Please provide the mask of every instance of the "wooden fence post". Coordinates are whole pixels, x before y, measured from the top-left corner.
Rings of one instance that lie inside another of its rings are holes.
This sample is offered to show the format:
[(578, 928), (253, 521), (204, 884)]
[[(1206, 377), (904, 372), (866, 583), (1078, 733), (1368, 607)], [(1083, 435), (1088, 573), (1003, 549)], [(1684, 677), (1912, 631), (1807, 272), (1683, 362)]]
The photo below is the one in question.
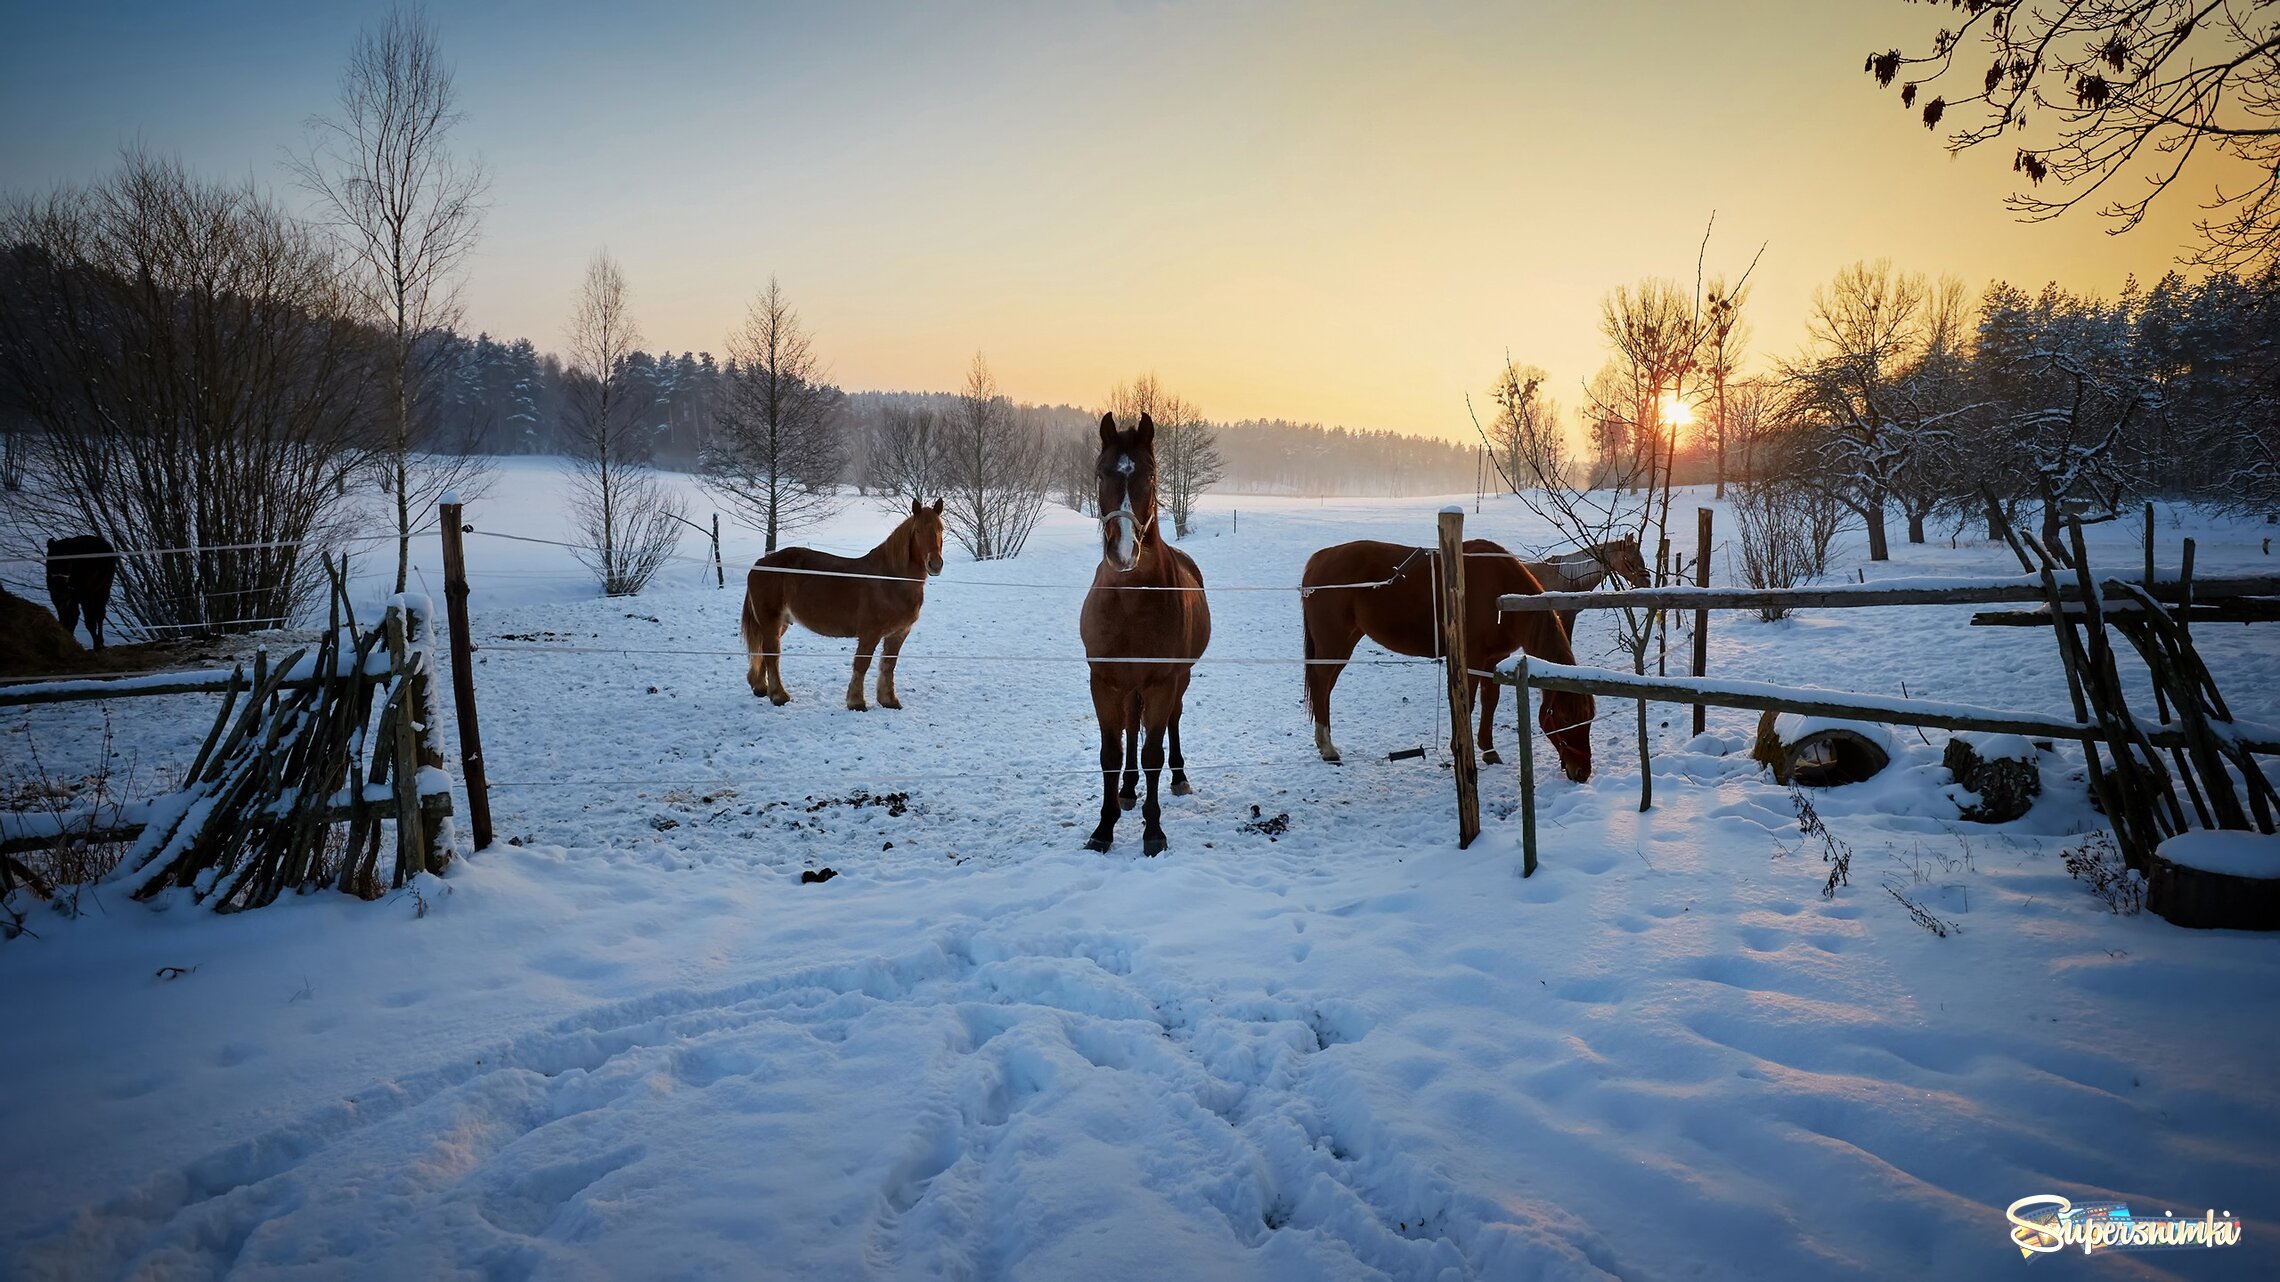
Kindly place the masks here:
[(1443, 647), (1452, 725), (1450, 745), (1457, 790), (1460, 848), (1467, 848), (1480, 831), (1477, 763), (1471, 718), (1470, 677), (1464, 641), (1464, 559), (1461, 506), (1443, 508), (1438, 524), (1441, 573)]
[(441, 844), (441, 825), (430, 825), (422, 803), (420, 779), (424, 767), (442, 768), (444, 758), (435, 740), (432, 691), (427, 668), (429, 642), (421, 627), (421, 617), (399, 603), (388, 606), (384, 625), (395, 679), (400, 691), (393, 747), (399, 845), (397, 884), (401, 884), (407, 870), (441, 874), (448, 866), (452, 853)]
[(1516, 686), (1520, 728), (1519, 769), (1522, 816), (1523, 878), (1532, 876), (1537, 867), (1537, 840), (1533, 758), (1535, 743), (1530, 729), (1532, 692), (1529, 683), (1529, 657), (1524, 650), (1517, 655)]
[[(1699, 507), (1697, 558), (1695, 566), (1695, 586), (1706, 589), (1709, 585), (1709, 570), (1713, 532), (1713, 511), (1707, 507)], [(1695, 610), (1691, 675), (1701, 677), (1706, 675), (1709, 612), (1706, 607)], [(1707, 705), (1696, 703), (1693, 708), (1693, 734), (1700, 735), (1705, 732)]]
[(725, 588), (725, 581), (721, 550), (720, 538), (719, 517), (717, 511), (712, 514), (711, 523), (711, 544), (712, 558), (716, 573), (716, 589)]
[(478, 851), (489, 847), (494, 837), (487, 792), (487, 777), (482, 750), (472, 672), (472, 643), (467, 608), (469, 589), (465, 576), (462, 507), (457, 501), (439, 504), (455, 711), (459, 733), (462, 774), (468, 799), (474, 846)]

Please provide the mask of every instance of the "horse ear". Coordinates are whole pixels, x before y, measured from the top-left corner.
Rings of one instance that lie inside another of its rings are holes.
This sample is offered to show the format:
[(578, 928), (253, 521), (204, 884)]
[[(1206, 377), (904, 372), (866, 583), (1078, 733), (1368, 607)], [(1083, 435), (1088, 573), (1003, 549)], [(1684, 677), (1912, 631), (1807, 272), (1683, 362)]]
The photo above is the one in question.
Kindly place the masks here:
[(937, 516), (941, 515), (944, 510), (944, 500), (938, 497), (934, 502), (931, 509)]
[(1114, 420), (1113, 413), (1104, 413), (1100, 423), (1100, 438), (1104, 448), (1112, 447), (1116, 444), (1118, 432)]
[(1151, 416), (1147, 413), (1143, 413), (1140, 418), (1138, 432), (1138, 443), (1145, 446), (1152, 444), (1155, 429)]
[(911, 515), (915, 516), (920, 514), (923, 507), (922, 500), (914, 495), (911, 505)]

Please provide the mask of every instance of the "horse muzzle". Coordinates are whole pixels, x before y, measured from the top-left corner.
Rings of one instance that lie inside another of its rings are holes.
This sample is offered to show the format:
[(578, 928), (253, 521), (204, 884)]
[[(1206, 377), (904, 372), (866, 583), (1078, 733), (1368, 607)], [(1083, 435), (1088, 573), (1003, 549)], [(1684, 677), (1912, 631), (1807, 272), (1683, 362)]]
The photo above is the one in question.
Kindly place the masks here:
[(1120, 572), (1131, 572), (1138, 563), (1141, 524), (1135, 515), (1128, 510), (1120, 510), (1108, 513), (1101, 518), (1104, 558)]
[(927, 562), (927, 572), (929, 576), (939, 576), (943, 571), (945, 563), (943, 557), (938, 555), (929, 558)]

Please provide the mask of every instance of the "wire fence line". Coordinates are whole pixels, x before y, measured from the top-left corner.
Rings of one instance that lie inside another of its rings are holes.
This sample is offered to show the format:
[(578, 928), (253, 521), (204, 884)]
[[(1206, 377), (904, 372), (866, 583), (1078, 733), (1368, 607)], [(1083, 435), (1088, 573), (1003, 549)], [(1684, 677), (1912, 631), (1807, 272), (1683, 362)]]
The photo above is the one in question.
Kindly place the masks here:
[[(1139, 657), (1095, 657), (1061, 654), (949, 654), (930, 652), (905, 652), (892, 657), (895, 662), (959, 663), (972, 662), (1247, 665), (1388, 666), (1439, 666), (1440, 659), (1416, 657), (1402, 658), (1310, 659), (1301, 657), (1267, 656)], [(753, 657), (846, 659), (848, 653), (815, 651), (785, 652), (732, 649), (486, 643), (477, 647), (477, 653), (652, 655), (749, 658)]]
[[(150, 557), (283, 549), (310, 546), (330, 547), (396, 541), (398, 534), (382, 534), (349, 536), (337, 539), (309, 539), (138, 549), (117, 549), (106, 552), (51, 554), (0, 557), (0, 564), (29, 564), (63, 561)], [(412, 537), (436, 534), (433, 530), (414, 533)]]

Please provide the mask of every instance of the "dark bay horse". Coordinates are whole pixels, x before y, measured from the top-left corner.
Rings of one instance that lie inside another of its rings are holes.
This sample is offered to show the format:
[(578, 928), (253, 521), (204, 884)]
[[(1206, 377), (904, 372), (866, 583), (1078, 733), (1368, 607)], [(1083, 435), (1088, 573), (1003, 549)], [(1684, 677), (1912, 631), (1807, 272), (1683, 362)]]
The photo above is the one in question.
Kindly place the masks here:
[(874, 650), (884, 645), (877, 688), (879, 705), (895, 710), (901, 707), (894, 688), (894, 670), (901, 646), (921, 615), (925, 579), (942, 571), (945, 530), (942, 499), (926, 506), (914, 499), (909, 514), (879, 545), (860, 557), (845, 557), (801, 547), (785, 548), (760, 559), (749, 573), (740, 630), (750, 661), (747, 680), (754, 693), (781, 705), (791, 700), (780, 675), (781, 643), (791, 621), (823, 636), (856, 638), (857, 644), (846, 702), (851, 710), (866, 710), (864, 684)]
[(83, 615), (95, 651), (104, 650), (104, 620), (112, 593), (118, 558), (112, 545), (100, 535), (90, 534), (47, 540), (46, 581), (52, 604), (65, 632), (70, 632)]
[[(1592, 591), (1611, 575), (1637, 589), (1649, 586), (1651, 575), (1641, 554), (1637, 535), (1626, 535), (1621, 538), (1592, 544), (1587, 547), (1541, 560), (1523, 562), (1548, 591)], [(1578, 610), (1557, 611), (1572, 643)]]
[[(1302, 580), (1307, 692), (1320, 754), (1331, 763), (1341, 759), (1329, 735), (1330, 694), (1346, 662), (1363, 636), (1398, 654), (1433, 658), (1442, 657), (1436, 606), (1439, 590), (1437, 550), (1359, 540), (1326, 548), (1309, 558)], [(1550, 612), (1498, 613), (1495, 602), (1500, 595), (1534, 595), (1544, 590), (1520, 559), (1493, 541), (1474, 539), (1465, 542), (1465, 660), (1472, 669), (1489, 670), (1516, 651), (1562, 663), (1574, 662), (1567, 631)], [(1588, 779), (1591, 768), (1590, 722), (1596, 709), (1591, 695), (1544, 691), (1539, 723), (1557, 750), (1566, 776), (1578, 782)], [(1492, 746), (1492, 724), (1501, 683), (1474, 676), (1470, 689), (1479, 706), (1478, 744), (1487, 763), (1501, 761)], [(1363, 588), (1327, 587), (1347, 583), (1382, 584)]]
[(1111, 414), (1102, 416), (1096, 468), (1103, 554), (1081, 611), (1080, 632), (1090, 664), (1092, 694), (1099, 727), (1103, 796), (1099, 824), (1085, 845), (1098, 853), (1110, 849), (1119, 809), (1119, 775), (1130, 752), (1145, 773), (1143, 853), (1152, 857), (1168, 847), (1160, 820), (1158, 784), (1168, 732), (1173, 793), (1189, 793), (1179, 739), (1179, 722), (1193, 664), (1209, 644), (1210, 622), (1201, 573), (1193, 560), (1165, 541), (1158, 526), (1157, 475), (1152, 417), (1144, 413), (1133, 431), (1119, 431)]

